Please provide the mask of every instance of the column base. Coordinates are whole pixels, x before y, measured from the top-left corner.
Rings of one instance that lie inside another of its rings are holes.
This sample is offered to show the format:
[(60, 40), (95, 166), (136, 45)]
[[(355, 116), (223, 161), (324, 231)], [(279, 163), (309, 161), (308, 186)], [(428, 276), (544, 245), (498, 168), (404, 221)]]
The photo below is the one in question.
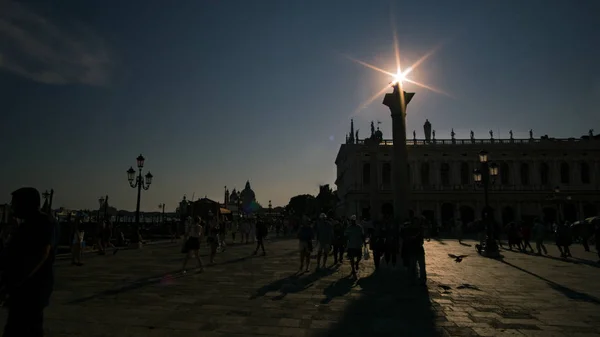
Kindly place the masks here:
[(484, 241), (482, 245), (476, 245), (476, 249), (477, 249), (479, 254), (485, 257), (492, 258), (497, 258), (501, 257), (497, 243), (494, 239), (486, 238), (485, 243)]

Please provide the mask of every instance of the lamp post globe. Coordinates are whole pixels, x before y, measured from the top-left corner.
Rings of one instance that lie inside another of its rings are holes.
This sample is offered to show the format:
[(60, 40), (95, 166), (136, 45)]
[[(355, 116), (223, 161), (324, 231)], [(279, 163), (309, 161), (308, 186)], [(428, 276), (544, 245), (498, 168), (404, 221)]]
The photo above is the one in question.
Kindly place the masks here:
[(488, 152), (484, 150), (483, 150), (479, 152), (479, 157), (480, 163), (487, 163), (488, 161)]
[(153, 176), (149, 171), (145, 176), (145, 181), (148, 186), (151, 185), (153, 177)]
[(145, 159), (143, 156), (143, 155), (140, 154), (136, 159), (137, 163), (137, 167), (140, 169), (142, 169), (144, 165)]
[(130, 184), (133, 184), (133, 182), (135, 178), (136, 171), (131, 167), (127, 170), (127, 178)]

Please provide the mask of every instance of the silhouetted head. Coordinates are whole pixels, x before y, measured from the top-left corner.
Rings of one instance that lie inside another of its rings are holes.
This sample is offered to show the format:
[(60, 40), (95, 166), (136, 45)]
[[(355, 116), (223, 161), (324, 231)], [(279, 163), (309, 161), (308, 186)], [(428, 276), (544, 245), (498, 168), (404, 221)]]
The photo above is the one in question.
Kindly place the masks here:
[(41, 199), (39, 191), (37, 189), (30, 187), (24, 187), (12, 192), (12, 209), (14, 216), (21, 219), (25, 218), (38, 211), (39, 211), (41, 203)]

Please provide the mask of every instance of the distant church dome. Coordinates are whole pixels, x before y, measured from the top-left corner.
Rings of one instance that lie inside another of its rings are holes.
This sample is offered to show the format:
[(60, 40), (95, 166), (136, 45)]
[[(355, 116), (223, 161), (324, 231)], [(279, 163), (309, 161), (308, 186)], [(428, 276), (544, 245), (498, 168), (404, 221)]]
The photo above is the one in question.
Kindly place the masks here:
[(249, 181), (247, 181), (245, 187), (242, 191), (240, 195), (242, 201), (246, 203), (255, 201), (255, 192), (251, 189)]
[(235, 188), (234, 188), (229, 197), (229, 201), (230, 203), (234, 203), (237, 202), (238, 198), (238, 193)]

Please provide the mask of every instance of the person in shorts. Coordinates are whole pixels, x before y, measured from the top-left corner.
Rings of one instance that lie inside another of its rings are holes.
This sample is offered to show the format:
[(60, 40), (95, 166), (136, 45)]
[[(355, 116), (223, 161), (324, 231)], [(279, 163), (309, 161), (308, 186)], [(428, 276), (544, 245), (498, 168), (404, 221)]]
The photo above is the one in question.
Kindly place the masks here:
[(308, 222), (304, 222), (302, 227), (298, 230), (299, 249), (300, 255), (300, 266), (299, 271), (304, 270), (304, 265), (306, 262), (306, 267), (305, 271), (309, 272), (310, 266), (310, 257), (313, 249), (312, 242), (314, 235), (313, 231)]
[(351, 265), (352, 269), (351, 275), (356, 278), (359, 267), (359, 264), (361, 260), (362, 254), (362, 248), (364, 244), (365, 240), (365, 235), (362, 227), (357, 223), (355, 214), (350, 218), (350, 225), (346, 228), (345, 232), (347, 252), (347, 255)]
[(192, 253), (198, 262), (199, 267), (201, 272), (203, 271), (203, 265), (202, 261), (199, 256), (200, 244), (200, 239), (202, 235), (203, 231), (201, 224), (201, 220), (198, 216), (195, 221), (189, 221), (186, 225), (185, 235), (184, 240), (184, 245), (182, 251), (185, 255), (182, 269), (185, 274), (186, 270), (186, 266), (189, 259)]
[(333, 226), (331, 222), (327, 218), (326, 214), (321, 213), (318, 220), (316, 227), (316, 237), (318, 245), (317, 258), (317, 269), (321, 269), (321, 257), (322, 259), (322, 268), (326, 268), (326, 264), (328, 255), (329, 254), (334, 237)]

